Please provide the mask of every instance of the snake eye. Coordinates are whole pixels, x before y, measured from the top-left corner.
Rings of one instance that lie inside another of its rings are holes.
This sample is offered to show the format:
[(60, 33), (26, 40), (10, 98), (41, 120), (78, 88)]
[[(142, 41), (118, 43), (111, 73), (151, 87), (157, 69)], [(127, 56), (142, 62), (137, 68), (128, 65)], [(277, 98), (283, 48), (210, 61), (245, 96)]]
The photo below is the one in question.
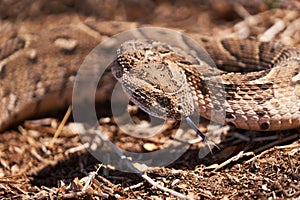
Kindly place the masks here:
[(163, 96), (157, 96), (156, 99), (159, 104), (164, 107), (165, 107), (171, 104), (171, 102), (170, 98)]

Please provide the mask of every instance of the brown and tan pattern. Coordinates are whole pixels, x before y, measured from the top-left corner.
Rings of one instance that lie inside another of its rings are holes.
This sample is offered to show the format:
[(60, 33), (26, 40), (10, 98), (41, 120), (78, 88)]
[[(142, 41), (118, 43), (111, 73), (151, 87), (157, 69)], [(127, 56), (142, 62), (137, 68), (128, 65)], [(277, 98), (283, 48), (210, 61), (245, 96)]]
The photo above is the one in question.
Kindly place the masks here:
[[(157, 62), (169, 63), (165, 67), (174, 73), (173, 64), (184, 74), (178, 77), (178, 83), (187, 83), (192, 89), (186, 89), (182, 96), (192, 92), (198, 104), (201, 116), (218, 121), (217, 117), (225, 111), (225, 119), (226, 123), (245, 129), (258, 130), (281, 130), (299, 127), (300, 121), (300, 87), (299, 83), (300, 53), (298, 49), (274, 42), (257, 42), (253, 40), (238, 40), (230, 39), (216, 40), (200, 36), (192, 35), (208, 52), (220, 69), (221, 77), (221, 83), (211, 83), (215, 87), (224, 87), (225, 94), (219, 94), (225, 97), (225, 101), (218, 101), (218, 95), (212, 95), (205, 81), (210, 77), (206, 74), (195, 73), (195, 64), (187, 58), (173, 51), (173, 47), (164, 47), (156, 46), (151, 52), (160, 56), (162, 60)], [(69, 25), (51, 27), (40, 32), (18, 34), (12, 38), (5, 40), (0, 47), (0, 88), (1, 105), (0, 130), (4, 130), (13, 124), (18, 123), (25, 119), (36, 115), (65, 107), (71, 103), (72, 88), (77, 71), (85, 56), (99, 43), (105, 38), (122, 31), (137, 27), (137, 23), (103, 22), (88, 21), (83, 23), (73, 23)], [(176, 111), (179, 106), (171, 96), (167, 97), (162, 85), (156, 84), (156, 88), (140, 86), (132, 78), (129, 87), (141, 87), (140, 91), (135, 91), (136, 98), (131, 96), (139, 106), (145, 109), (149, 105), (157, 101), (161, 108), (168, 104), (169, 115), (166, 117), (175, 118), (183, 111)], [(113, 87), (107, 87), (113, 76), (109, 72), (107, 81), (100, 84), (99, 88), (102, 98), (106, 98), (105, 93)], [(118, 57), (130, 63), (131, 58), (121, 52)], [(148, 97), (152, 98), (151, 102), (140, 101)], [(191, 114), (194, 108), (189, 108), (185, 115)], [(161, 115), (158, 110), (149, 114)], [(136, 58), (135, 62), (144, 62)], [(161, 52), (155, 52), (159, 47)], [(143, 51), (143, 46), (138, 54)], [(212, 109), (215, 113), (212, 116)], [(183, 105), (183, 109), (188, 107)], [(205, 67), (211, 67), (206, 64)], [(148, 49), (152, 47), (148, 45)]]
[(281, 130), (299, 127), (300, 123), (300, 50), (274, 42), (258, 42), (251, 40), (242, 40), (228, 39), (218, 40), (202, 37), (198, 40), (208, 52), (218, 66), (218, 70), (201, 60), (198, 62), (184, 52), (165, 44), (153, 41), (131, 41), (124, 44), (119, 52), (117, 62), (113, 66), (113, 71), (115, 75), (125, 87), (128, 94), (136, 104), (147, 112), (158, 117), (165, 117), (179, 119), (183, 116), (191, 116), (195, 110), (193, 100), (198, 107), (200, 115), (208, 119), (212, 119), (221, 123), (225, 122), (239, 128), (262, 131), (267, 130)]
[[(277, 1), (215, 0), (168, 1), (162, 0), (110, 0), (89, 0), (85, 1), (75, 0), (39, 0), (34, 2), (27, 0), (0, 0), (0, 47), (10, 40), (18, 42), (18, 38), (25, 39), (27, 46), (30, 34), (44, 38), (48, 31), (54, 28), (59, 29), (66, 27), (66, 31), (61, 30), (62, 34), (74, 30), (69, 25), (84, 24), (82, 28), (96, 39), (95, 44), (122, 30), (118, 28), (118, 24), (123, 24), (124, 30), (135, 27), (139, 24), (180, 29), (192, 33), (194, 39), (204, 34), (218, 37), (253, 38), (261, 39), (268, 35), (268, 41), (279, 41), (284, 44), (300, 48), (300, 11), (292, 2), (300, 4), (299, 0), (281, 0)], [(221, 150), (213, 149), (214, 154), (200, 159), (198, 153), (203, 150), (203, 143), (193, 144), (186, 154), (171, 165), (153, 170), (149, 169), (146, 173), (160, 184), (194, 199), (207, 198), (213, 199), (294, 198), (299, 197), (299, 169), (300, 165), (299, 132), (294, 129), (286, 131), (261, 132), (232, 129), (228, 130), (228, 126), (222, 127), (211, 124), (202, 118), (198, 127), (212, 141), (216, 142)], [(0, 176), (1, 184), (0, 197), (8, 199), (15, 198), (27, 199), (56, 197), (61, 198), (88, 198), (92, 199), (107, 198), (172, 198), (170, 194), (153, 187), (133, 174), (123, 173), (103, 164), (98, 172), (99, 160), (94, 159), (83, 147), (81, 136), (73, 133), (73, 123), (68, 124), (57, 139), (53, 141), (53, 135), (57, 127), (56, 120), (44, 119), (18, 124), (18, 130), (7, 129), (0, 134)], [(170, 135), (175, 136), (178, 129), (174, 126), (173, 120), (167, 121), (167, 130), (150, 138), (128, 136), (128, 130), (119, 130), (114, 120), (100, 111), (100, 129), (118, 148), (132, 152), (143, 153), (165, 148), (170, 141)], [(64, 40), (59, 39), (56, 43), (38, 41), (42, 46), (29, 43), (37, 52), (37, 62), (48, 62), (47, 66), (56, 67), (48, 60), (59, 59), (67, 63), (77, 57), (84, 58), (90, 51), (84, 49), (80, 55), (77, 50), (83, 48), (79, 38), (72, 36), (69, 45), (65, 45), (69, 49), (76, 46), (75, 51), (67, 57), (59, 50), (56, 55), (51, 55), (52, 49), (63, 47)], [(153, 130), (152, 126), (144, 128), (148, 123), (145, 115), (136, 111), (136, 106), (130, 106), (133, 120), (143, 126), (132, 126), (129, 130), (138, 133)], [(272, 3), (272, 8), (277, 8), (279, 2), (294, 10), (281, 8), (275, 9), (260, 5)], [(6, 66), (14, 66), (8, 63), (19, 57), (19, 52), (28, 50), (26, 46), (6, 62)], [(186, 131), (183, 136), (189, 141), (196, 136), (193, 131)], [(24, 66), (18, 65), (18, 68), (30, 70), (32, 65), (30, 63)], [(97, 23), (91, 22), (87, 29), (85, 21), (93, 21), (93, 17)], [(60, 118), (55, 110), (51, 116)], [(92, 44), (87, 44), (88, 49), (93, 49)], [(29, 52), (30, 57), (34, 58), (35, 54)], [(101, 108), (107, 109), (100, 101)], [(247, 7), (243, 2), (247, 3), (251, 8)], [(114, 77), (108, 76), (110, 81)], [(49, 59), (45, 59), (49, 53)], [(131, 23), (120, 23), (124, 21)]]

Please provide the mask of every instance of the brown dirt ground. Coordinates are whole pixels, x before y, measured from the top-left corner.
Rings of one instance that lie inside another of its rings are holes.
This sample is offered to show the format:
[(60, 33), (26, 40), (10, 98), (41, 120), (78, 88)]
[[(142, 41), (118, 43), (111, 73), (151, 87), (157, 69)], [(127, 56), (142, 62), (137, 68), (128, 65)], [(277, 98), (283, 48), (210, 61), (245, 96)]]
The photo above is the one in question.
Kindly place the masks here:
[[(0, 199), (57, 199), (166, 199), (177, 199), (174, 196), (151, 185), (136, 174), (122, 172), (101, 164), (83, 148), (80, 137), (70, 131), (67, 126), (56, 140), (52, 146), (49, 145), (57, 126), (57, 119), (45, 119), (41, 121), (28, 121), (20, 125), (18, 129), (6, 131), (0, 135)], [(151, 178), (168, 188), (196, 199), (293, 199), (300, 198), (300, 135), (298, 130), (294, 130), (262, 133), (235, 129), (222, 129), (217, 136), (210, 136), (218, 142), (219, 149), (214, 149), (212, 154), (200, 159), (197, 154), (204, 144), (199, 143), (193, 144), (186, 153), (173, 163), (165, 167), (157, 168), (150, 168), (146, 172)], [(86, 18), (88, 14), (95, 16), (100, 20), (119, 20), (134, 21), (144, 24), (175, 28), (197, 33), (223, 35), (226, 28), (225, 34), (234, 34), (238, 32), (235, 25), (240, 22), (245, 22), (249, 14), (262, 16), (263, 20), (254, 17), (254, 25), (239, 24), (250, 29), (249, 37), (258, 37), (275, 24), (276, 20), (281, 19), (285, 22), (285, 30), (295, 21), (300, 19), (299, 8), (299, 1), (254, 1), (250, 4), (243, 0), (237, 1), (179, 1), (149, 0), (142, 2), (133, 0), (119, 1), (72, 1), (67, 0), (59, 1), (46, 1), (40, 0), (33, 4), (29, 1), (21, 1), (8, 0), (0, 2), (0, 12), (1, 22), (8, 21), (20, 21), (41, 20), (47, 15), (70, 15), (75, 12), (82, 18)], [(112, 142), (122, 149), (138, 152), (147, 152), (153, 149), (161, 149), (175, 131), (171, 129), (150, 139), (144, 140), (128, 136), (117, 129), (116, 125), (110, 117), (100, 118), (101, 130), (109, 135)], [(280, 31), (274, 38), (299, 47), (300, 41), (300, 30), (296, 28), (294, 35), (287, 40), (282, 36), (284, 31)], [(208, 122), (201, 119), (200, 129), (206, 132)], [(90, 185), (84, 186), (90, 176)]]

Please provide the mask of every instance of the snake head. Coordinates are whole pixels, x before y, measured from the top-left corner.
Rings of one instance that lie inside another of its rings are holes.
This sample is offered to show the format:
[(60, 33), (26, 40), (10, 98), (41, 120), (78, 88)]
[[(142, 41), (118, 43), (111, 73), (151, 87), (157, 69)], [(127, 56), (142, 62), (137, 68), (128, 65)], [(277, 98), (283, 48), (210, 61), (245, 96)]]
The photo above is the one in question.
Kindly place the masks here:
[(194, 113), (194, 101), (195, 99), (182, 65), (192, 65), (192, 63), (183, 55), (174, 50), (174, 48), (166, 44), (155, 41), (143, 40), (134, 40), (123, 43), (117, 52), (117, 57), (111, 65), (111, 69), (114, 76), (121, 84), (123, 89), (128, 97), (139, 107), (150, 115), (162, 118), (182, 119), (182, 117), (188, 116)]

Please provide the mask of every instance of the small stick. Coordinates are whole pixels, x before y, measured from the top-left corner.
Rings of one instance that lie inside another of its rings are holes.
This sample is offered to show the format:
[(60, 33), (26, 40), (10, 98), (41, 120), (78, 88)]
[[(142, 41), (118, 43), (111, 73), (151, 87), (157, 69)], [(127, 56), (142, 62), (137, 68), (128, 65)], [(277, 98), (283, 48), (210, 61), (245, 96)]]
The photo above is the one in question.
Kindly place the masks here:
[(127, 157), (123, 154), (121, 150), (117, 147), (109, 140), (102, 135), (100, 131), (96, 130), (95, 132), (103, 142), (106, 142), (118, 155), (120, 159), (124, 161), (128, 168), (132, 170), (131, 172), (138, 174), (141, 177), (153, 186), (165, 192), (167, 192), (181, 199), (193, 199), (193, 198), (183, 195), (185, 194), (180, 193), (168, 188), (163, 186), (152, 179), (145, 173), (136, 168)]
[(50, 142), (49, 147), (51, 148), (53, 145), (55, 141), (60, 134), (69, 117), (71, 113), (71, 106), (69, 106), (67, 111), (64, 117), (56, 131), (51, 141)]

